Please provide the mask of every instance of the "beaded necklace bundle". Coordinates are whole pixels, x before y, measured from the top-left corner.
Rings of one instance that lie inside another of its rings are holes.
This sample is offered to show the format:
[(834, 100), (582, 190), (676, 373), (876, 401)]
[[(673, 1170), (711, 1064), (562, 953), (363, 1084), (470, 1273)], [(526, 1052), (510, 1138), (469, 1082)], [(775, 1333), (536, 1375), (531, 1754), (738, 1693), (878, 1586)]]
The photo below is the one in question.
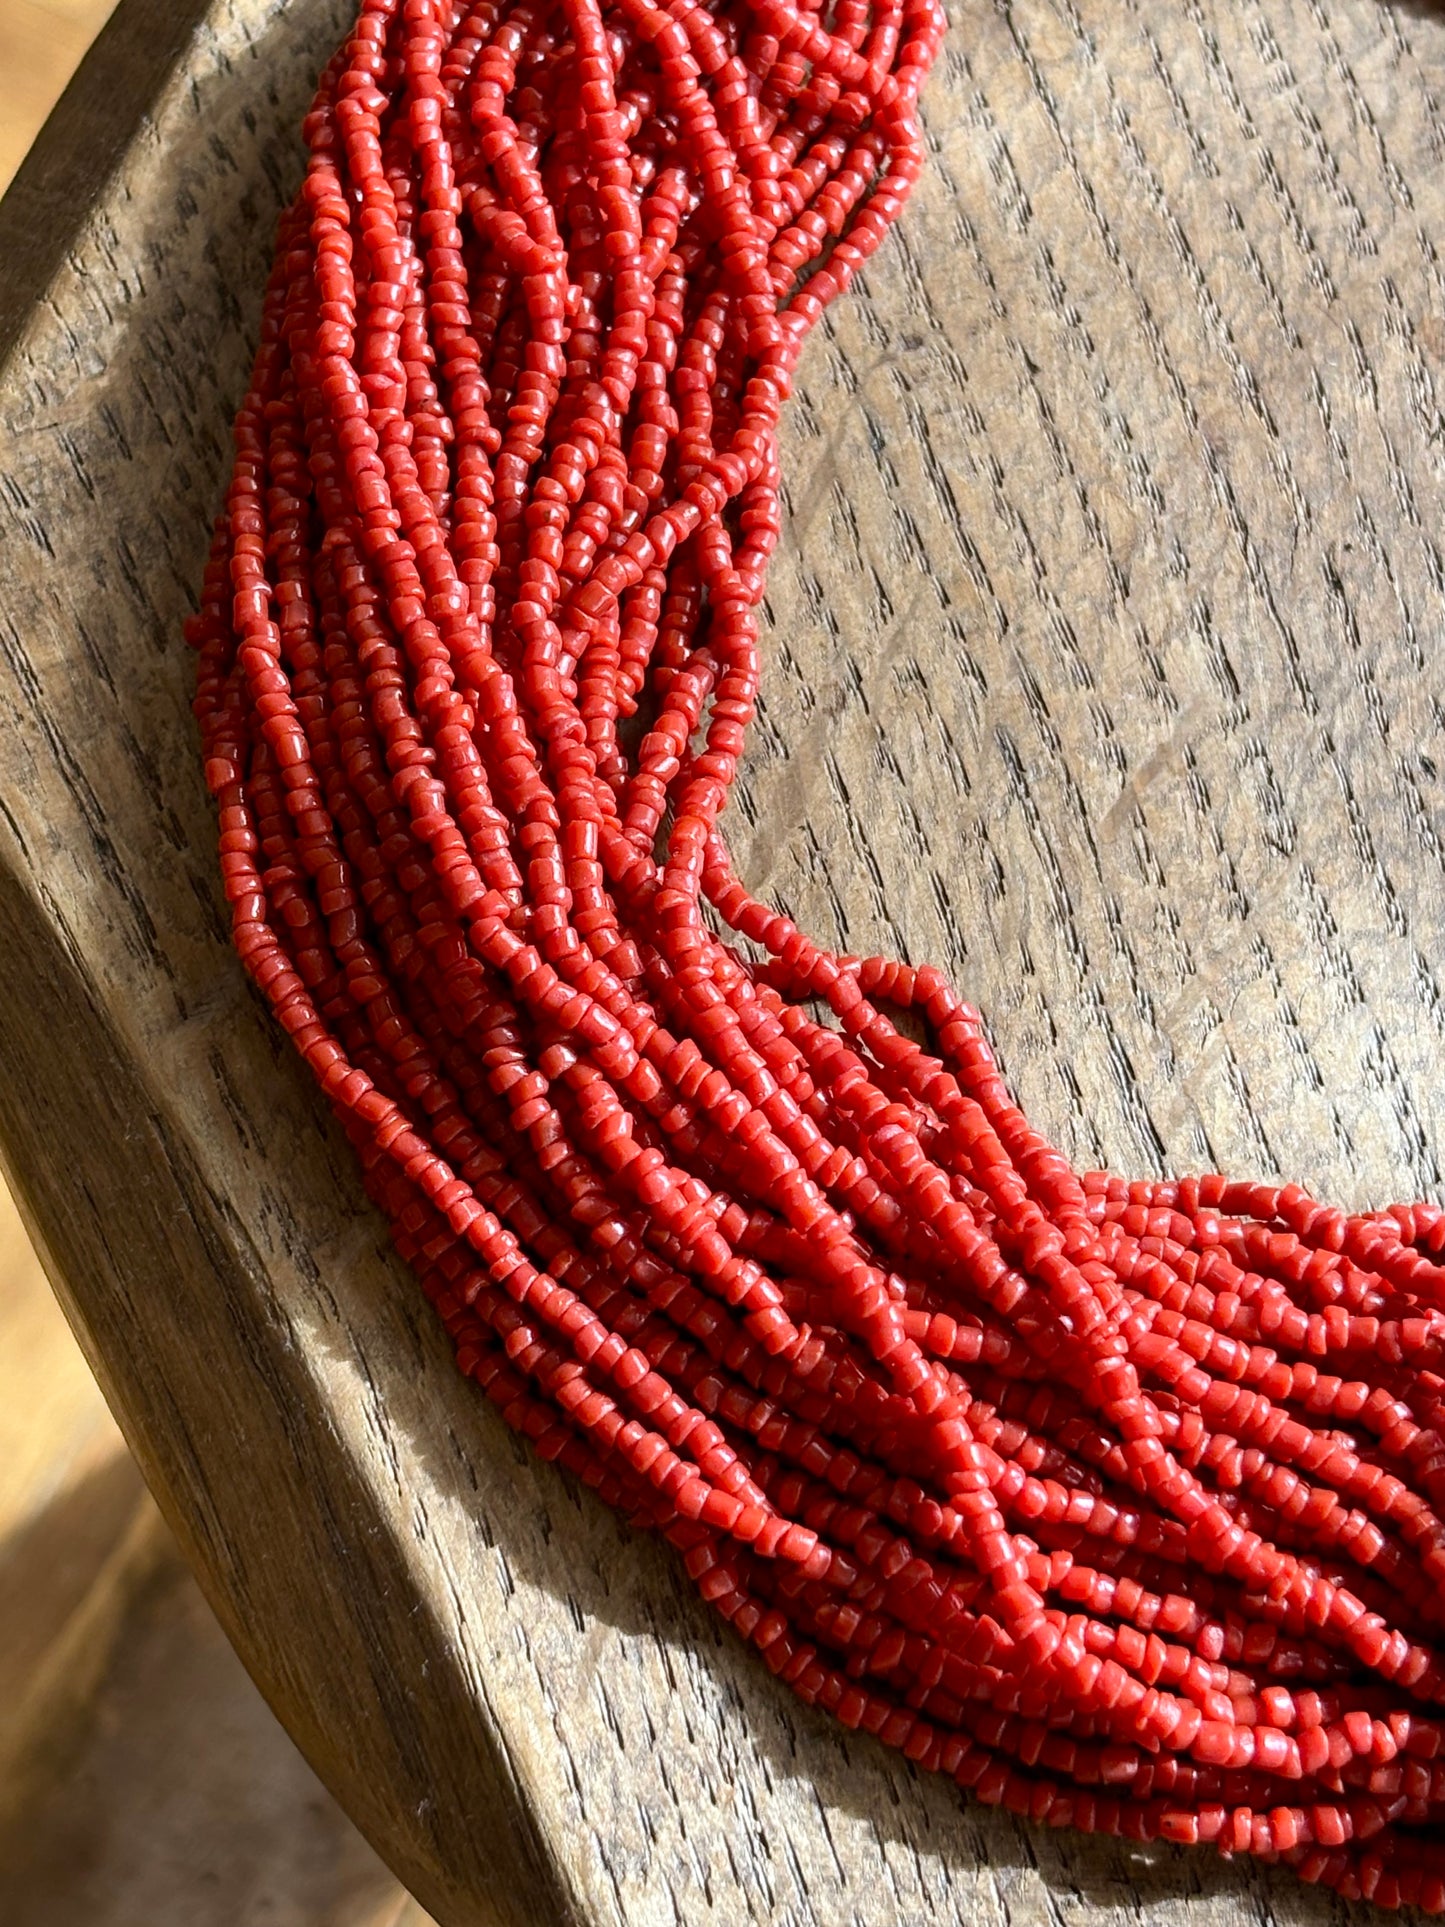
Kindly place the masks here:
[(934, 970), (829, 953), (746, 892), (718, 827), (758, 691), (758, 607), (780, 527), (777, 421), (806, 332), (885, 235), (921, 169), (916, 97), (943, 35), (933, 0), (366, 0), (305, 121), (310, 168), (283, 226), (199, 617), (198, 710), (237, 950), (345, 1125), (397, 1240), (454, 1338), (459, 1362), (534, 1446), (677, 1547), (698, 1589), (799, 1695), (1034, 1822), (1253, 1851), (1350, 1895), (1445, 1910), (1445, 1215), (1423, 1205), (1352, 1217), (1286, 1189), (1207, 1178), (1148, 1184), (1075, 1173), (1013, 1106), (972, 1011)]

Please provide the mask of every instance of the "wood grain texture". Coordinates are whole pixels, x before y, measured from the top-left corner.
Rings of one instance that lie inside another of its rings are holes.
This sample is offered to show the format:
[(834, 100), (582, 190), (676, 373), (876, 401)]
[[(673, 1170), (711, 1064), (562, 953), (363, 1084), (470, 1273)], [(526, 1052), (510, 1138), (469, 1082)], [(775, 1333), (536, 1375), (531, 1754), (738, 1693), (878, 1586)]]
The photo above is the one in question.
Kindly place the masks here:
[[(830, 938), (946, 963), (984, 1011), (1025, 1106), (1079, 1158), (1137, 1172), (1207, 1165), (1299, 1177), (1348, 1204), (1445, 1190), (1445, 694), (1434, 662), (1444, 606), (1445, 15), (1399, 0), (961, 0), (926, 106), (932, 164), (901, 228), (809, 347), (786, 432), (789, 524), (771, 585), (765, 700), (730, 832), (749, 881)], [(1343, 1922), (1352, 1912), (1266, 1870), (1043, 1834), (985, 1812), (798, 1705), (691, 1597), (668, 1559), (522, 1450), (458, 1380), (305, 1077), (273, 1037), (226, 949), (178, 630), (199, 574), (279, 197), (298, 169), (294, 127), (345, 0), (223, 0), (210, 8), (120, 169), (86, 213), (2, 371), (0, 810), (0, 1139), (69, 1310), (148, 1475), (246, 1661), (318, 1770), (443, 1927), (553, 1922), (1114, 1927), (1137, 1920)]]

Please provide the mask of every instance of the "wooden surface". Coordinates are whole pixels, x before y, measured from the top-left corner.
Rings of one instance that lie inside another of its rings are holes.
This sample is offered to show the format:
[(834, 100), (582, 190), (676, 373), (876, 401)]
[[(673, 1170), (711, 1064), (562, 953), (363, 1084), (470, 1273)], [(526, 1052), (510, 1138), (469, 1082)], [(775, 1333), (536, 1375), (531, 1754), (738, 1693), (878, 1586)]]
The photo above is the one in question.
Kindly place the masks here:
[(63, 91), (75, 67), (113, 7), (114, 0), (4, 0), (0, 7), (0, 192), (8, 185), (41, 125)]
[[(790, 524), (772, 582), (765, 702), (731, 832), (749, 880), (831, 937), (946, 962), (981, 1006), (1026, 1106), (1079, 1157), (1137, 1171), (1211, 1164), (1301, 1177), (1349, 1203), (1443, 1190), (1445, 719), (1439, 670), (1445, 441), (1445, 16), (1402, 0), (962, 0), (927, 102), (932, 164), (900, 230), (808, 350), (787, 431)], [(248, 1664), (321, 1774), (441, 1923), (1067, 1924), (1364, 1921), (1273, 1872), (1044, 1834), (984, 1812), (797, 1704), (690, 1596), (668, 1559), (522, 1451), (458, 1381), (308, 1084), (272, 1036), (225, 949), (178, 629), (199, 572), (279, 192), (296, 176), (294, 127), (345, 0), (234, 0), (212, 7), (116, 176), (73, 232), (4, 369), (0, 875), (0, 1140), (72, 1316), (145, 1470)]]
[[(429, 1927), (428, 1921), (313, 1776), (240, 1664), (160, 1517), (48, 1284), (7, 1190), (0, 1181), (0, 1709), (0, 1922), (15, 1927)], [(0, 0), (0, 185), (9, 178), (110, 9), (109, 0)], [(96, 143), (63, 138), (67, 165), (96, 168)]]

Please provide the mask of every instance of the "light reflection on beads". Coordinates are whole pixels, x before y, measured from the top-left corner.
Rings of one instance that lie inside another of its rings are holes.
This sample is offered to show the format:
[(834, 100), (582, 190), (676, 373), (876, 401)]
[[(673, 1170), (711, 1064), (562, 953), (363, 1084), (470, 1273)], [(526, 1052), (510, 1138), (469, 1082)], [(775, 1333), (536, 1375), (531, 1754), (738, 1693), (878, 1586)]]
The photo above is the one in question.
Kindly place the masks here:
[(677, 1546), (697, 1587), (800, 1695), (1034, 1821), (1265, 1854), (1347, 1894), (1445, 1910), (1445, 1603), (1445, 1215), (1426, 1205), (1349, 1218), (1298, 1191), (1205, 1178), (1141, 1184), (1074, 1172), (1013, 1107), (973, 1012), (933, 970), (828, 953), (745, 891), (719, 829), (759, 687), (758, 604), (781, 525), (776, 427), (805, 335), (895, 220), (922, 166), (915, 97), (942, 39), (937, 0), (561, 0), (366, 0), (305, 121), (310, 167), (282, 228), (230, 486), (195, 623), (199, 716), (237, 950), (357, 1144), (367, 1181), (474, 1378), (535, 1447)]

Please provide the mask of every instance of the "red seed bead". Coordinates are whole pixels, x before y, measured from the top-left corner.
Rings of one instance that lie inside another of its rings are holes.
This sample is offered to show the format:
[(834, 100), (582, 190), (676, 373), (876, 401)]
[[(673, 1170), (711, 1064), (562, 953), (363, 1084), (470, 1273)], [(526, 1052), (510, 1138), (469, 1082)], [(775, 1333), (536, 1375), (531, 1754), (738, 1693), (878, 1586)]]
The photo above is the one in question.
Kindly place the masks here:
[(700, 1591), (799, 1695), (1029, 1819), (1278, 1857), (1343, 1893), (1445, 1912), (1445, 1210), (1422, 1203), (1351, 1217), (1290, 1186), (1077, 1174), (1014, 1105), (974, 1012), (933, 968), (828, 953), (735, 876), (721, 825), (760, 687), (759, 601), (783, 523), (776, 430), (805, 334), (896, 219), (923, 162), (915, 99), (943, 34), (937, 0), (838, 0), (828, 24), (787, 0), (576, 0), (566, 11), (366, 0), (307, 117), (308, 174), (282, 225), (231, 477), (194, 622), (198, 715), (236, 949), (355, 1143), (366, 1183), (471, 1375), (512, 1425), (633, 1521), (668, 1536)]

